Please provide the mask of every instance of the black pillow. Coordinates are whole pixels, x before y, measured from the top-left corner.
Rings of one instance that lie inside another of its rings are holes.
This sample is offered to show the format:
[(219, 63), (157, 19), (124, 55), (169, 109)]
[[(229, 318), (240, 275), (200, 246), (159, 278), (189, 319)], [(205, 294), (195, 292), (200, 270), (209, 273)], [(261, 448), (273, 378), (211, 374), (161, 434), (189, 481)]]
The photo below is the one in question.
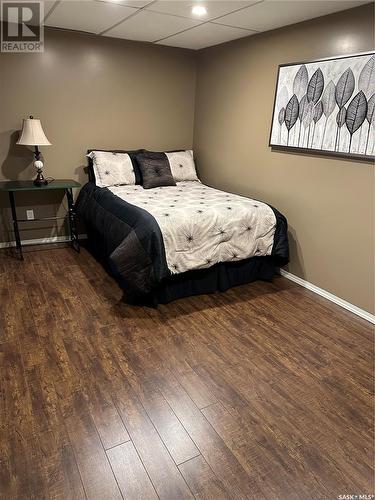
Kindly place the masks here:
[(142, 153), (137, 155), (137, 161), (142, 175), (143, 183), (143, 188), (148, 189), (163, 186), (175, 186), (176, 184), (172, 174), (167, 156), (163, 153)]
[[(137, 159), (137, 155), (145, 151), (144, 149), (134, 150), (129, 151), (123, 150), (108, 150), (94, 149), (87, 150), (88, 155), (92, 151), (99, 151), (119, 153), (127, 153), (130, 157), (133, 165), (135, 178), (135, 184), (142, 185), (142, 178), (140, 168)], [(90, 158), (88, 158), (88, 174), (90, 182), (96, 182), (93, 167), (93, 160)]]

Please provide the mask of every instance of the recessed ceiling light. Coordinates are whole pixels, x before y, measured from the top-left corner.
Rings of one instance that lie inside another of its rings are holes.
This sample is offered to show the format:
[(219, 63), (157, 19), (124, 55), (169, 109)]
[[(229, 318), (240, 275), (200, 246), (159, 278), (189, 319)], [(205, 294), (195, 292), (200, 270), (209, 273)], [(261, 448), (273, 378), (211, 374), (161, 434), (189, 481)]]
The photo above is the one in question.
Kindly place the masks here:
[(201, 16), (203, 16), (207, 14), (207, 10), (205, 6), (201, 5), (194, 5), (192, 9), (192, 14), (193, 14), (200, 17)]

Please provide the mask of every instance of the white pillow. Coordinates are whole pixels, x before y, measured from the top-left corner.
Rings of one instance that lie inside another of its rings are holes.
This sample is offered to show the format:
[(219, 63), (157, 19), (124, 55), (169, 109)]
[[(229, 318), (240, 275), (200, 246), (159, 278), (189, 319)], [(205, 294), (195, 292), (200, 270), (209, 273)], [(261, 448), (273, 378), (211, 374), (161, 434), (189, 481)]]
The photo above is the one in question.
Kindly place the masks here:
[(108, 152), (98, 151), (91, 151), (88, 155), (92, 160), (96, 183), (97, 187), (105, 187), (117, 185), (135, 185), (135, 177), (133, 165), (130, 156), (125, 153)]
[(165, 153), (168, 158), (171, 170), (173, 177), (176, 182), (183, 181), (199, 181), (196, 172), (195, 164), (192, 150), (185, 150), (187, 151), (182, 151), (170, 153)]

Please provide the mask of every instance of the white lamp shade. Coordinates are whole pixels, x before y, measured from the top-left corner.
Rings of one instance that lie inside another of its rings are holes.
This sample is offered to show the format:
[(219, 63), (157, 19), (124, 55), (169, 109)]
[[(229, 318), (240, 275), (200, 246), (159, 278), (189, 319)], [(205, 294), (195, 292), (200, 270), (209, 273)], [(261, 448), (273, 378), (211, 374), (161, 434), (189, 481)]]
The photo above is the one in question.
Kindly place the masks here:
[(42, 128), (41, 123), (39, 119), (30, 118), (28, 119), (23, 119), (23, 124), (22, 129), (19, 140), (18, 139), (17, 144), (23, 145), (36, 146), (46, 146), (51, 145), (44, 132)]

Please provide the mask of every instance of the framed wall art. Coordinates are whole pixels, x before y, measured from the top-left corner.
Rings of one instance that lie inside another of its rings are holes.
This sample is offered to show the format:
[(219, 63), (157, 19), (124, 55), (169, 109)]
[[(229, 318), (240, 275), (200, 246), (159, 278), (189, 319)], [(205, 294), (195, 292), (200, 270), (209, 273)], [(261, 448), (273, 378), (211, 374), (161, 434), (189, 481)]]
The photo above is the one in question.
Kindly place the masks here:
[(269, 146), (274, 148), (316, 153), (324, 153), (360, 159), (373, 160), (375, 145), (375, 52), (300, 63), (279, 65)]

